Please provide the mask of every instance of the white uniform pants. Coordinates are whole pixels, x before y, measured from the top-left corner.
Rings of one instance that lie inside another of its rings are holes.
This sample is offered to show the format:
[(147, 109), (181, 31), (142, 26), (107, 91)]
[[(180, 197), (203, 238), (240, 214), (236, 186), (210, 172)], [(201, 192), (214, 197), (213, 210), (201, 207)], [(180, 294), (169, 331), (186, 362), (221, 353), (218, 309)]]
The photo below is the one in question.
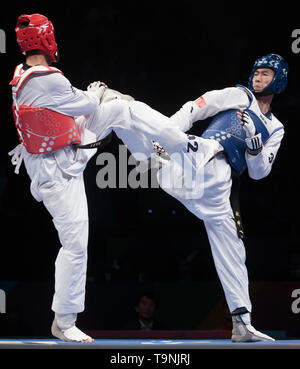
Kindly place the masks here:
[[(248, 275), (245, 263), (246, 256), (243, 241), (238, 237), (236, 225), (233, 217), (233, 213), (230, 202), (231, 184), (232, 186), (231, 173), (231, 169), (224, 156), (222, 155), (216, 157), (210, 161), (206, 160), (207, 156), (203, 155), (203, 162), (198, 164), (203, 172), (199, 179), (198, 187), (202, 187), (201, 197), (187, 198), (181, 195), (181, 191), (177, 189), (167, 188), (162, 188), (181, 202), (196, 216), (204, 222), (212, 252), (215, 266), (224, 291), (227, 303), (231, 312), (240, 307), (245, 307), (250, 313), (252, 308), (249, 296), (248, 285)], [(209, 146), (215, 149), (217, 143), (219, 152), (223, 149), (215, 140), (204, 140), (201, 138), (196, 138), (198, 145), (199, 151), (210, 152)], [(164, 176), (170, 172), (163, 167), (159, 172), (158, 180), (161, 184)]]
[(86, 281), (88, 230), (88, 213), (86, 196), (85, 192), (83, 174), (76, 177), (72, 177), (54, 191), (52, 191), (45, 196), (43, 201), (45, 206), (53, 218), (53, 222), (58, 233), (60, 242), (62, 246), (59, 251), (55, 264), (55, 292), (52, 307), (53, 311), (63, 314), (80, 312), (84, 310), (85, 285)]
[[(83, 150), (79, 149), (75, 150), (69, 146), (51, 153), (36, 155), (29, 154), (24, 149), (24, 160), (27, 171), (31, 179), (31, 191), (36, 200), (42, 202), (53, 218), (53, 222), (58, 234), (61, 245), (55, 264), (55, 291), (52, 306), (52, 310), (59, 314), (78, 313), (84, 311), (87, 261), (88, 231), (88, 212), (83, 173), (89, 159), (95, 154), (96, 150)], [(112, 122), (130, 120), (128, 106), (117, 101), (112, 103), (104, 104), (92, 115), (85, 118), (81, 117), (77, 120), (83, 139), (83, 144), (99, 139), (105, 130)]]
[(247, 269), (245, 265), (245, 260), (246, 258), (244, 245), (241, 239), (238, 238), (236, 226), (232, 216), (219, 221), (206, 221), (204, 222), (210, 244), (215, 266), (225, 294), (226, 301), (231, 312), (240, 307), (245, 307), (250, 313), (252, 308), (249, 296), (248, 285), (248, 278)]

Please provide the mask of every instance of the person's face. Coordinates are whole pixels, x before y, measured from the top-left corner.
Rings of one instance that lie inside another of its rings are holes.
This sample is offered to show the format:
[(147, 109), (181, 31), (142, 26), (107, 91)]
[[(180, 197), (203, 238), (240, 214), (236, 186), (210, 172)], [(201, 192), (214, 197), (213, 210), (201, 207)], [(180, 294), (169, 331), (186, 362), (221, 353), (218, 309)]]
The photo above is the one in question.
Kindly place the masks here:
[(253, 88), (255, 92), (260, 92), (271, 83), (274, 77), (274, 72), (272, 69), (268, 68), (259, 68), (255, 71), (252, 82)]
[(154, 315), (156, 309), (156, 305), (154, 301), (152, 299), (145, 296), (143, 296), (140, 300), (138, 305), (136, 306), (136, 310), (139, 315), (142, 319), (152, 319)]

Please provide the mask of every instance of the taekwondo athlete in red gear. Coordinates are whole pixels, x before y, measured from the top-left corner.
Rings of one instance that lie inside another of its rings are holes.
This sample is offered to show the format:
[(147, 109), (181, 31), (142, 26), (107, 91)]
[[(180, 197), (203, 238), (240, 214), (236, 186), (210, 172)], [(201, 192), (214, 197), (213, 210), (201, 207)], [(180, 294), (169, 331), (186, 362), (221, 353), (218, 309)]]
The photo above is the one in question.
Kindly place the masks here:
[[(18, 19), (16, 29), (17, 41), (22, 52), (26, 57), (26, 62), (17, 66), (11, 83), (13, 96), (13, 111), (20, 144), (8, 154), (12, 156), (12, 162), (16, 167), (16, 174), (23, 160), (28, 174), (31, 180), (31, 192), (36, 201), (42, 201), (53, 218), (53, 222), (58, 233), (61, 245), (55, 264), (55, 290), (52, 306), (55, 316), (51, 330), (53, 335), (65, 341), (75, 341), (90, 342), (94, 340), (76, 327), (77, 313), (84, 311), (87, 258), (88, 230), (88, 211), (84, 184), (83, 173), (89, 159), (96, 153), (96, 149), (86, 150), (77, 149), (72, 145), (80, 143), (83, 145), (97, 140), (99, 133), (103, 131), (103, 124), (114, 120), (122, 114), (122, 110), (116, 106), (120, 100), (113, 101), (101, 109), (101, 119), (99, 119), (100, 110), (99, 103), (107, 86), (99, 82), (90, 83), (87, 91), (82, 91), (72, 86), (60, 70), (50, 65), (56, 61), (57, 51), (53, 25), (45, 16), (39, 14), (21, 15)], [(125, 96), (110, 89), (109, 94), (116, 99), (121, 99)], [(123, 101), (125, 114), (124, 119), (130, 120), (127, 101)]]
[(16, 29), (17, 41), (22, 52), (26, 57), (26, 62), (17, 66), (11, 83), (13, 96), (13, 111), (17, 130), (19, 135), (20, 143), (10, 154), (17, 173), (23, 159), (31, 181), (31, 192), (36, 201), (42, 201), (51, 215), (62, 246), (59, 251), (55, 264), (55, 291), (53, 299), (52, 310), (56, 313), (51, 332), (57, 337), (65, 340), (90, 342), (94, 340), (78, 329), (75, 324), (78, 313), (84, 310), (88, 230), (88, 216), (83, 177), (83, 171), (90, 157), (95, 154), (95, 150), (89, 151), (78, 150), (76, 153), (69, 144), (78, 143), (96, 139), (96, 135), (88, 129), (88, 119), (83, 118), (95, 113), (104, 89), (95, 88), (85, 92), (74, 88), (60, 70), (50, 65), (56, 61), (57, 51), (53, 25), (45, 16), (38, 14), (22, 15), (18, 18)]
[[(39, 14), (20, 15), (15, 29), (20, 50), (26, 57), (26, 62), (17, 66), (11, 83), (13, 99), (13, 113), (20, 143), (10, 154), (17, 174), (23, 159), (31, 182), (30, 189), (33, 196), (37, 201), (42, 201), (52, 217), (54, 225), (58, 233), (61, 245), (55, 264), (55, 290), (52, 306), (55, 316), (52, 327), (52, 335), (67, 341), (77, 341), (92, 342), (91, 338), (79, 330), (75, 325), (77, 314), (84, 310), (88, 235), (88, 213), (83, 174), (89, 159), (96, 153), (96, 149), (82, 150), (75, 145), (80, 142), (82, 146), (104, 139), (113, 129), (139, 161), (140, 155), (150, 157), (153, 152), (152, 141), (159, 139), (170, 154), (179, 152), (182, 156), (187, 153), (187, 135), (167, 118), (145, 104), (111, 89), (99, 82), (91, 83), (85, 92), (74, 87), (60, 70), (50, 65), (57, 60), (57, 47), (52, 23), (44, 16)], [(186, 167), (193, 167), (193, 162), (187, 160)]]

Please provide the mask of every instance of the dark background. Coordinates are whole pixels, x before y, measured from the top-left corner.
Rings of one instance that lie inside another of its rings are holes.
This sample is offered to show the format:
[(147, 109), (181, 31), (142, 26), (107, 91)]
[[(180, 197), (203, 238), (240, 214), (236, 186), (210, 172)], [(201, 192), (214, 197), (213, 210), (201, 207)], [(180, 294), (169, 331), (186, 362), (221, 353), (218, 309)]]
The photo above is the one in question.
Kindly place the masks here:
[[(15, 40), (14, 29), (18, 15), (38, 12), (47, 16), (54, 24), (61, 60), (57, 65), (74, 86), (83, 89), (94, 80), (103, 80), (112, 88), (131, 95), (166, 115), (172, 115), (187, 101), (195, 99), (206, 91), (247, 83), (253, 63), (259, 57), (271, 52), (281, 54), (290, 65), (289, 82), (286, 92), (274, 98), (273, 113), (285, 124), (286, 133), (271, 174), (259, 182), (250, 179), (246, 173), (242, 176), (241, 201), (242, 216), (246, 235), (247, 263), (251, 282), (300, 283), (299, 195), (298, 152), (300, 54), (292, 52), (292, 30), (300, 28), (300, 19), (295, 9), (283, 5), (254, 3), (245, 7), (225, 3), (181, 2), (128, 2), (119, 4), (115, 2), (66, 2), (61, 3), (10, 5), (0, 16), (0, 28), (6, 32), (6, 54), (0, 54), (1, 68), (1, 114), (0, 197), (1, 229), (0, 258), (0, 287), (7, 291), (8, 310), (15, 313), (27, 299), (16, 292), (30, 290), (29, 294), (36, 297), (36, 302), (27, 303), (29, 311), (34, 304), (40, 304), (39, 314), (49, 314), (53, 285), (54, 263), (60, 245), (49, 214), (30, 194), (30, 183), (23, 165), (17, 177), (7, 154), (18, 142), (11, 113), (11, 93), (8, 85), (16, 65), (23, 61)], [(116, 315), (122, 315), (116, 306), (121, 302), (114, 296), (121, 296), (126, 311), (131, 311), (136, 291), (145, 288), (154, 289), (165, 303), (174, 306), (160, 285), (183, 283), (195, 287), (191, 293), (200, 304), (208, 303), (204, 293), (199, 295), (199, 283), (214, 283), (215, 294), (211, 306), (222, 294), (213, 263), (203, 224), (179, 203), (160, 189), (99, 189), (96, 184), (97, 167), (95, 155), (89, 163), (85, 175), (90, 215), (90, 229), (88, 281), (92, 295), (87, 301), (89, 306), (106, 306), (106, 318), (95, 322), (90, 318), (93, 314), (85, 313), (87, 326), (99, 329), (118, 329)], [(177, 311), (178, 325), (173, 324), (174, 329), (195, 328), (197, 324), (185, 323)], [(115, 135), (105, 150), (117, 154), (120, 142)], [(200, 135), (209, 122), (196, 123), (191, 132)], [(210, 309), (206, 308), (196, 319), (200, 322)], [(15, 332), (27, 335), (27, 330), (19, 325)], [(167, 319), (170, 309), (166, 309), (162, 319)], [(188, 314), (189, 306), (184, 313)]]

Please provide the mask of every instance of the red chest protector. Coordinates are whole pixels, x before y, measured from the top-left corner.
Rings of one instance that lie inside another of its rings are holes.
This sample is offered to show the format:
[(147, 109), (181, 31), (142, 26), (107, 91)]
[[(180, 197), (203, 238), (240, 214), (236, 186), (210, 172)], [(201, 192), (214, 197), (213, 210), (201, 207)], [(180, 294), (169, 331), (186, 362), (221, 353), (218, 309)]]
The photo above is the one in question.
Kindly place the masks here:
[(9, 83), (12, 85), (13, 101), (13, 113), (16, 127), (20, 141), (25, 147), (28, 152), (34, 154), (39, 154), (53, 151), (68, 145), (75, 144), (80, 144), (81, 140), (77, 126), (73, 117), (62, 114), (49, 109), (23, 105), (18, 106), (17, 101), (17, 95), (27, 78), (34, 73), (62, 73), (57, 69), (52, 67), (42, 66), (31, 67), (24, 72), (22, 63), (16, 67), (13, 80)]

